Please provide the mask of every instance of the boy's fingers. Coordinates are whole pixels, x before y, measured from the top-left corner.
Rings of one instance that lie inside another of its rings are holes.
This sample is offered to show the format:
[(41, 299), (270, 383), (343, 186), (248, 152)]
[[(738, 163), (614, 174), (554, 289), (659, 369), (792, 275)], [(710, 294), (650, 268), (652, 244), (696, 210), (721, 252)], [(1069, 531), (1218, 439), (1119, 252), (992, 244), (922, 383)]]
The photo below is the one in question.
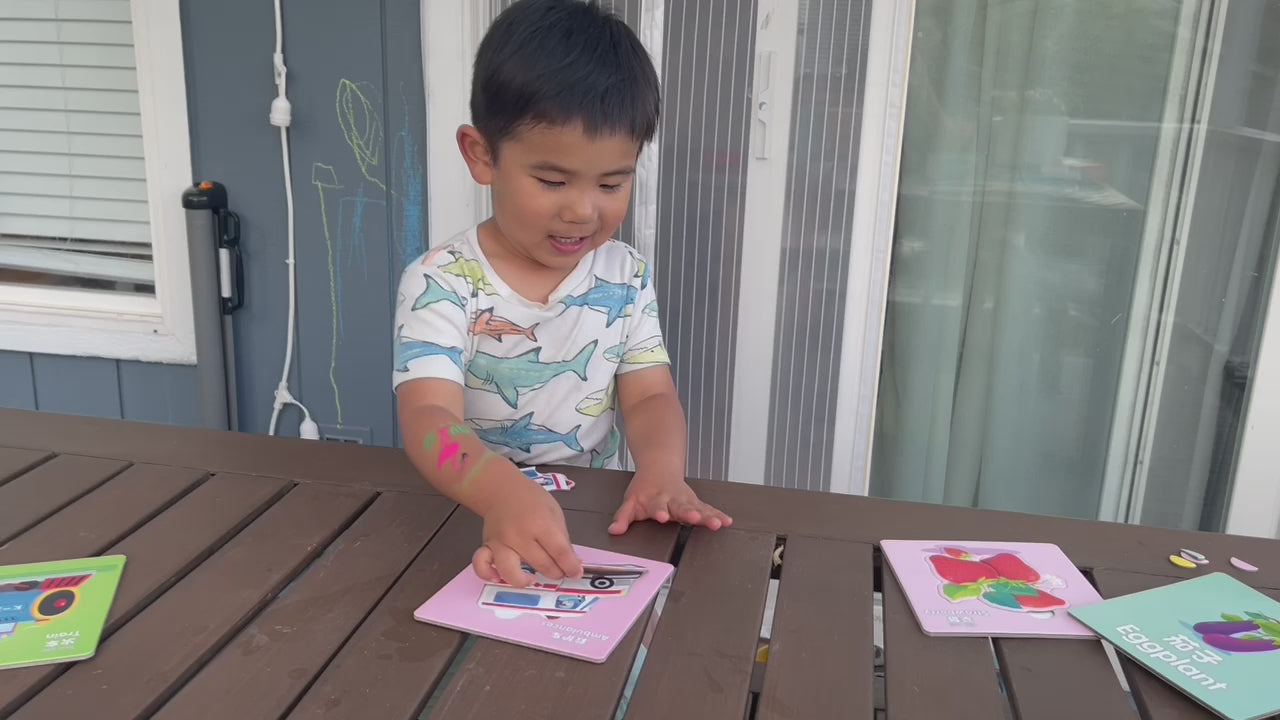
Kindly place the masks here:
[(564, 576), (573, 579), (579, 579), (583, 571), (581, 560), (577, 556), (572, 547), (565, 538), (557, 538), (553, 540), (544, 539), (539, 541), (541, 548), (559, 568), (563, 572)]
[(689, 525), (698, 525), (703, 518), (702, 514), (697, 503), (681, 500), (681, 501), (672, 501), (671, 506), (672, 515), (677, 518), (682, 522)]
[(631, 523), (637, 519), (636, 514), (637, 509), (636, 504), (629, 500), (624, 502), (615, 514), (612, 522), (608, 529), (611, 534), (623, 534), (629, 527)]
[(478, 577), (485, 581), (492, 582), (500, 579), (493, 566), (493, 555), (491, 550), (486, 546), (482, 546), (473, 554), (472, 563), (473, 569)]
[(660, 523), (665, 523), (669, 521), (671, 517), (668, 508), (668, 498), (660, 495), (650, 499), (645, 503), (644, 508), (648, 517)]
[(522, 568), (520, 558), (510, 547), (501, 546), (493, 551), (494, 563), (503, 581), (512, 586), (523, 588), (529, 584), (530, 578)]
[(558, 580), (564, 577), (562, 570), (547, 552), (537, 543), (529, 543), (527, 547), (522, 549), (522, 554), (525, 562), (537, 572), (547, 578), (554, 580)]

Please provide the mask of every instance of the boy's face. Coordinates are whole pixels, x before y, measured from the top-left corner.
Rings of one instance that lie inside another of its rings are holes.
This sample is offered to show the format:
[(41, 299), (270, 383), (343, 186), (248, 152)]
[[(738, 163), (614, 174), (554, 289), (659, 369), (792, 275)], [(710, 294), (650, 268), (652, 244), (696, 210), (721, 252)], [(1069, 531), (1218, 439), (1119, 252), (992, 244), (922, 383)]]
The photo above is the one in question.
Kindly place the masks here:
[(628, 209), (639, 143), (632, 138), (617, 135), (587, 136), (578, 126), (556, 127), (540, 126), (520, 131), (502, 141), (496, 163), (479, 134), (472, 128), (464, 127), (457, 138), (474, 180), (491, 188), (495, 222), (506, 250), (540, 267), (569, 270), (576, 266), (583, 256), (609, 240), (621, 225)]

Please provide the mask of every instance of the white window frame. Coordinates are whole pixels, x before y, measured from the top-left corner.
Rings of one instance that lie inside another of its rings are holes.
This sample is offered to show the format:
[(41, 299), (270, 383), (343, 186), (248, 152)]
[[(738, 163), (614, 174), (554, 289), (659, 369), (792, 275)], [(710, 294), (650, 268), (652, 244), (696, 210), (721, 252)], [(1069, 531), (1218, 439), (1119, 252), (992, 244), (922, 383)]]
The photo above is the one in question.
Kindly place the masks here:
[(170, 0), (131, 0), (131, 18), (133, 27), (156, 292), (154, 297), (66, 288), (54, 288), (0, 283), (0, 350), (195, 365), (196, 359), (193, 304), (185, 216), (180, 194), (193, 183), (182, 38), (179, 4)]

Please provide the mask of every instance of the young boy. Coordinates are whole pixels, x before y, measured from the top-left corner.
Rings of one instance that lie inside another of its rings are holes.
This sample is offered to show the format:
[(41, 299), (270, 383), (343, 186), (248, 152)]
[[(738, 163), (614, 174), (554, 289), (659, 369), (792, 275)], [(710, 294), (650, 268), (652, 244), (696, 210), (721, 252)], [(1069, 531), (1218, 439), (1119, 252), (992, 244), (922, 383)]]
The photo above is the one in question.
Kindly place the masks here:
[(474, 181), (492, 189), (493, 216), (412, 262), (401, 277), (396, 315), (396, 366), (393, 376), (404, 443), (412, 463), (435, 488), (484, 518), (483, 540), (472, 561), (478, 576), (525, 587), (531, 580), (520, 562), (551, 578), (581, 577), (582, 566), (571, 547), (561, 508), (549, 493), (520, 473), (516, 465), (564, 464), (614, 467), (619, 443), (614, 411), (622, 413), (636, 472), (608, 531), (620, 535), (636, 520), (675, 521), (717, 529), (732, 523), (726, 515), (700, 501), (684, 481), (686, 424), (668, 367), (650, 266), (633, 248), (611, 239), (627, 212), (638, 153), (657, 131), (661, 87), (643, 45), (622, 21), (581, 0), (521, 0), (497, 17), (476, 54), (471, 102), (472, 125), (458, 129), (457, 143)]

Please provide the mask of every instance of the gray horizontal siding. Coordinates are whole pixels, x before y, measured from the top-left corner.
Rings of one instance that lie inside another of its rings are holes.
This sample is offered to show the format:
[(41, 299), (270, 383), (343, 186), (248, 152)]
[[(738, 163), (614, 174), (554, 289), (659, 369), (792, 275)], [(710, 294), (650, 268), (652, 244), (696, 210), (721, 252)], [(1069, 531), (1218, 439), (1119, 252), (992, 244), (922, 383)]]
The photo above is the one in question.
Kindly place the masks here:
[(0, 351), (0, 407), (190, 426), (198, 426), (200, 421), (199, 401), (195, 389), (196, 376), (194, 368), (93, 358), (68, 357)]

